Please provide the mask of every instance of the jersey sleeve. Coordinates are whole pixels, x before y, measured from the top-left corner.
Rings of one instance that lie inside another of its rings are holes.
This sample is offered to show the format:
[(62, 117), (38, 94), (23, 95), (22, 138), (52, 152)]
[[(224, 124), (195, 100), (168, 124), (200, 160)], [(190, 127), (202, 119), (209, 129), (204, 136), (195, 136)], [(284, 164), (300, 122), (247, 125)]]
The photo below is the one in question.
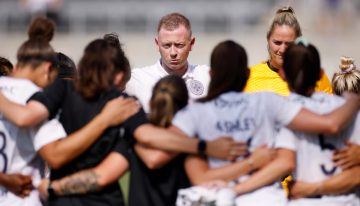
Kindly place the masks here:
[(129, 161), (130, 161), (130, 153), (131, 155), (130, 151), (131, 147), (130, 146), (130, 142), (126, 139), (122, 137), (119, 137), (116, 143), (116, 144), (113, 149), (113, 152), (117, 152), (118, 153), (124, 157)]
[(33, 138), (34, 147), (36, 151), (40, 150), (45, 145), (67, 136), (67, 135), (63, 127), (60, 122), (56, 119), (52, 119), (52, 120), (46, 122), (42, 124), (36, 128), (37, 130), (33, 136), (34, 140)]
[(47, 109), (49, 112), (49, 119), (50, 119), (54, 118), (57, 114), (59, 109), (60, 109), (62, 103), (65, 95), (65, 87), (69, 80), (57, 79), (55, 82), (48, 87), (42, 92), (38, 92), (33, 95), (28, 101), (33, 100), (37, 101), (44, 105)]
[(272, 116), (276, 122), (283, 126), (287, 126), (295, 117), (300, 111), (302, 107), (299, 103), (293, 102), (289, 100), (285, 97), (275, 94), (271, 93), (266, 93), (265, 99), (264, 101), (268, 102), (266, 106), (267, 106), (267, 112), (269, 112)]
[(275, 148), (280, 148), (296, 151), (297, 147), (296, 147), (298, 138), (297, 140), (296, 134), (292, 130), (285, 127), (282, 127), (279, 132), (276, 136), (275, 141)]
[(149, 123), (149, 121), (143, 109), (141, 109), (141, 110), (124, 122), (123, 125), (130, 134), (133, 134), (138, 127), (144, 124)]
[(196, 117), (195, 119), (196, 113), (195, 115), (196, 110), (192, 109), (192, 106), (194, 106), (194, 104), (190, 105), (189, 105), (183, 109), (177, 112), (175, 116), (172, 121), (172, 125), (175, 126), (181, 130), (187, 135), (190, 137), (192, 137), (196, 136)]
[(125, 92), (130, 95), (135, 95), (136, 93), (136, 82), (137, 80), (133, 77), (131, 78), (130, 79), (126, 85)]

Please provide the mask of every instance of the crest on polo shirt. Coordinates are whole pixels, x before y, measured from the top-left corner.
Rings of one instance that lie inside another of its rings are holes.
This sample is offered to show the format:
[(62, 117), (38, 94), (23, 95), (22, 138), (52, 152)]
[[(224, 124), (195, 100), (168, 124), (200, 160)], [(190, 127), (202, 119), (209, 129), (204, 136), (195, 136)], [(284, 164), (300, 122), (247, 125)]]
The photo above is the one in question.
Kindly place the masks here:
[(199, 96), (203, 94), (204, 92), (204, 87), (202, 83), (203, 82), (201, 82), (197, 80), (193, 79), (193, 77), (187, 77), (186, 76), (185, 81), (187, 85), (188, 90), (193, 94)]

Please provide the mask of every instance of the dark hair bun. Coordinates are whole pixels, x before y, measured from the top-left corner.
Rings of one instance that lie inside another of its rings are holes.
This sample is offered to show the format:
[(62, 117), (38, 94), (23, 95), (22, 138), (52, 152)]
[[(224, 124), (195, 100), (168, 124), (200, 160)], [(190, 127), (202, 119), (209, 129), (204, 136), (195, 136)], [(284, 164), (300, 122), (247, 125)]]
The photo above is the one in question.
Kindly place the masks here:
[(52, 39), (54, 35), (55, 27), (55, 23), (51, 20), (45, 17), (36, 17), (31, 23), (28, 29), (28, 34), (29, 40), (42, 40), (48, 42), (50, 42)]

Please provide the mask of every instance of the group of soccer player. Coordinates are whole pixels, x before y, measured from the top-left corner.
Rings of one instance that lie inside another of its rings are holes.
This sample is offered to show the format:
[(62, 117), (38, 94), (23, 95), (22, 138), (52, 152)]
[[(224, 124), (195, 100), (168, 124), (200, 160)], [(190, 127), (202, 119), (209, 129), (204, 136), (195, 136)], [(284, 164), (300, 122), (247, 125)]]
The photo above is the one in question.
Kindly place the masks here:
[(170, 13), (160, 19), (155, 40), (161, 57), (154, 65), (132, 69), (116, 34), (107, 34), (90, 42), (86, 47), (77, 67), (69, 57), (62, 53), (54, 51), (50, 44), (56, 26), (49, 20), (42, 17), (34, 19), (28, 29), (29, 38), (19, 48), (15, 68), (5, 59), (1, 59), (0, 102), (0, 204), (5, 206), (16, 205), (125, 205), (125, 200), (117, 180), (130, 170), (128, 206), (209, 205), (225, 206), (238, 205), (360, 205), (360, 200), (356, 192), (360, 179), (360, 120), (358, 114), (360, 103), (360, 73), (351, 57), (341, 57), (340, 72), (335, 73), (331, 83), (321, 67), (320, 56), (315, 46), (302, 36), (301, 28), (291, 7), (284, 7), (277, 11), (266, 36), (269, 59), (248, 69), (247, 52), (240, 44), (231, 40), (225, 40), (216, 45), (210, 56), (210, 65), (193, 65), (186, 60), (195, 43), (189, 20), (180, 13)]

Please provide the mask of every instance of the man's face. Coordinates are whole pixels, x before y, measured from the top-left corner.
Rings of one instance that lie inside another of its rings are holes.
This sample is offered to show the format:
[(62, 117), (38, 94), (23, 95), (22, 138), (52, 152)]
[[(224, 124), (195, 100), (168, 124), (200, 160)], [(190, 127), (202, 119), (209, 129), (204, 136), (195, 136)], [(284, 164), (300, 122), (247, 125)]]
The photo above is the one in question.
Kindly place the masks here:
[(155, 41), (159, 49), (161, 57), (162, 65), (169, 73), (173, 74), (182, 73), (186, 71), (187, 67), (187, 60), (189, 53), (192, 49), (195, 39), (191, 37), (189, 31), (181, 24), (179, 27), (172, 31), (167, 30), (163, 28), (161, 28)]

